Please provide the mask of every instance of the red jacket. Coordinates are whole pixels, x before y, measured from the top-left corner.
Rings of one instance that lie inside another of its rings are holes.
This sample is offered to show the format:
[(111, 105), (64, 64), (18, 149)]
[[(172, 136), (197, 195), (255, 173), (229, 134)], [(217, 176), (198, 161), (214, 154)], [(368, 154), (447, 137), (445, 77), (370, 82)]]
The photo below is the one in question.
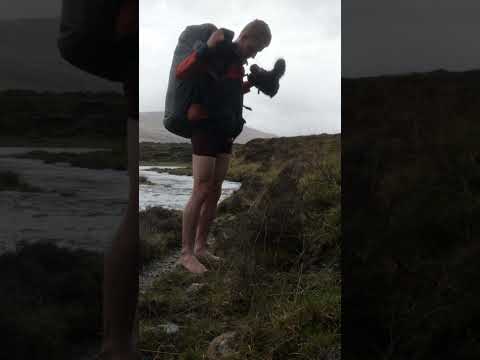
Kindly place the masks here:
[[(198, 73), (206, 72), (208, 69), (208, 63), (199, 58), (197, 51), (194, 51), (177, 66), (176, 71), (176, 78), (182, 80), (188, 79)], [(225, 76), (232, 79), (237, 78), (242, 80), (245, 75), (245, 71), (243, 66), (236, 66), (236, 64), (232, 64), (227, 70)], [(244, 94), (249, 92), (252, 85), (247, 81), (243, 81), (242, 84), (243, 92)]]
[[(212, 63), (204, 53), (210, 50), (205, 48), (206, 44), (203, 44), (203, 51), (199, 51), (195, 50), (176, 67), (176, 78), (180, 80), (188, 80), (199, 74), (204, 74), (209, 71), (209, 67)], [(238, 79), (241, 83), (243, 94), (248, 93), (252, 85), (247, 81), (243, 81), (245, 74), (244, 66), (234, 62), (235, 63), (227, 64), (226, 70), (221, 74), (222, 78), (234, 80)], [(208, 112), (206, 108), (200, 104), (193, 102), (187, 112), (187, 116), (190, 121), (196, 121), (201, 119), (208, 118)]]

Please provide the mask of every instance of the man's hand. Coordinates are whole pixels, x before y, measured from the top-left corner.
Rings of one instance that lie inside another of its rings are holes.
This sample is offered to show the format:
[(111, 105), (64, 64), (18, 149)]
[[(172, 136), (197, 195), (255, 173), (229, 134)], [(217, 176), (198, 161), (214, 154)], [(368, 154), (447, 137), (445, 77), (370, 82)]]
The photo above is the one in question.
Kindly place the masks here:
[(222, 29), (218, 29), (214, 32), (213, 32), (207, 41), (207, 45), (209, 48), (213, 48), (217, 46), (217, 44), (218, 44), (224, 41), (225, 37), (225, 35)]

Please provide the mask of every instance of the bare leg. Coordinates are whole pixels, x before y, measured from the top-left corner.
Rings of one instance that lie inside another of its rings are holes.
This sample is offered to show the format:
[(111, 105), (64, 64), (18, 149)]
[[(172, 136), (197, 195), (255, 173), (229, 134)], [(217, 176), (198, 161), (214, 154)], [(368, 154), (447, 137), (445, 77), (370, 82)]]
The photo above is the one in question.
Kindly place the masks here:
[(137, 301), (139, 287), (138, 283), (139, 269), (139, 245), (138, 212), (139, 203), (138, 194), (138, 165), (139, 161), (138, 138), (139, 134), (138, 125), (138, 119), (128, 119), (128, 136), (127, 143), (128, 151), (129, 197), (128, 208), (120, 228), (112, 243), (111, 251), (105, 254), (104, 267), (104, 338), (103, 353), (105, 359), (139, 359), (136, 350), (136, 341), (134, 332)]
[(195, 273), (202, 273), (206, 271), (205, 266), (198, 261), (194, 254), (194, 245), (196, 229), (202, 206), (208, 197), (211, 189), (214, 176), (215, 164), (216, 159), (214, 157), (193, 155), (192, 159), (193, 177), (194, 181), (192, 194), (183, 212), (182, 231), (182, 249), (179, 261), (188, 271)]
[(228, 170), (230, 159), (230, 154), (219, 154), (216, 159), (213, 190), (209, 194), (209, 196), (202, 207), (196, 233), (194, 253), (199, 258), (204, 258), (207, 260), (220, 260), (220, 259), (207, 251), (207, 244), (208, 232), (216, 214), (217, 204), (221, 194), (222, 185)]

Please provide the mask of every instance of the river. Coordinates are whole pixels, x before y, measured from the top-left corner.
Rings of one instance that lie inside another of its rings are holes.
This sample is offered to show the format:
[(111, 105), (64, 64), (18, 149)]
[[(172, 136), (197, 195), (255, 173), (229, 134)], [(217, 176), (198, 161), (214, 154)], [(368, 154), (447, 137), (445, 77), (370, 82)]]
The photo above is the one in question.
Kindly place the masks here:
[[(174, 168), (176, 167), (158, 166), (140, 166), (140, 176), (145, 176), (153, 185), (140, 184), (140, 209), (143, 210), (151, 206), (159, 206), (170, 209), (181, 210), (184, 208), (191, 194), (193, 183), (193, 178), (189, 176), (172, 175), (167, 173), (160, 173), (149, 169), (155, 168)], [(223, 181), (222, 190), (220, 201), (231, 195), (236, 190), (241, 186), (239, 182)]]
[[(19, 244), (37, 242), (52, 242), (60, 246), (103, 252), (109, 245), (120, 223), (128, 202), (128, 179), (126, 171), (108, 170), (98, 170), (73, 167), (66, 163), (46, 164), (41, 160), (19, 159), (7, 156), (36, 150), (42, 150), (52, 152), (88, 152), (102, 149), (72, 148), (28, 148), (0, 147), (0, 168), (0, 172), (11, 171), (18, 174), (29, 184), (40, 188), (43, 192), (0, 191), (0, 253), (16, 250)], [(192, 177), (172, 175), (149, 170), (153, 167), (141, 166), (138, 171), (154, 185), (140, 185), (140, 210), (153, 206), (160, 206), (171, 209), (183, 209), (191, 193), (193, 182)], [(240, 187), (240, 183), (224, 181), (221, 200)]]

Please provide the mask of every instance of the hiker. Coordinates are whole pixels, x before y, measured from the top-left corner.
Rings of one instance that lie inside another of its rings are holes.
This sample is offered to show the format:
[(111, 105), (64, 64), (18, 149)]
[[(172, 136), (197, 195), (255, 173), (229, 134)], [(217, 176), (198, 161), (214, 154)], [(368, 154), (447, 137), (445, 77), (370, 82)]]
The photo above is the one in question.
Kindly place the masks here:
[(136, 312), (138, 293), (139, 260), (138, 195), (138, 167), (139, 163), (138, 144), (139, 140), (138, 77), (138, 0), (83, 1), (75, 0), (63, 0), (60, 33), (58, 44), (61, 55), (73, 65), (89, 73), (105, 79), (122, 83), (128, 109), (127, 130), (127, 147), (129, 186), (129, 199), (127, 211), (121, 225), (112, 242), (110, 251), (106, 251), (104, 260), (103, 301), (103, 338), (101, 351), (98, 355), (97, 359), (127, 360), (142, 359), (136, 348)]
[(192, 194), (183, 212), (182, 229), (182, 246), (181, 255), (178, 262), (191, 273), (203, 273), (207, 270), (204, 264), (222, 260), (207, 250), (207, 237), (210, 226), (215, 217), (217, 204), (221, 194), (222, 185), (228, 170), (234, 138), (242, 131), (244, 121), (241, 115), (243, 103), (243, 94), (248, 93), (253, 85), (250, 81), (244, 81), (245, 72), (243, 66), (249, 58), (253, 58), (271, 43), (271, 33), (268, 25), (263, 21), (256, 19), (245, 26), (236, 40), (232, 42), (234, 33), (226, 29), (218, 29), (212, 24), (195, 25), (199, 31), (208, 30), (211, 34), (206, 41), (197, 41), (191, 53), (175, 67), (175, 76), (176, 80), (195, 82), (194, 90), (186, 111), (186, 117), (191, 126), (193, 185)]

